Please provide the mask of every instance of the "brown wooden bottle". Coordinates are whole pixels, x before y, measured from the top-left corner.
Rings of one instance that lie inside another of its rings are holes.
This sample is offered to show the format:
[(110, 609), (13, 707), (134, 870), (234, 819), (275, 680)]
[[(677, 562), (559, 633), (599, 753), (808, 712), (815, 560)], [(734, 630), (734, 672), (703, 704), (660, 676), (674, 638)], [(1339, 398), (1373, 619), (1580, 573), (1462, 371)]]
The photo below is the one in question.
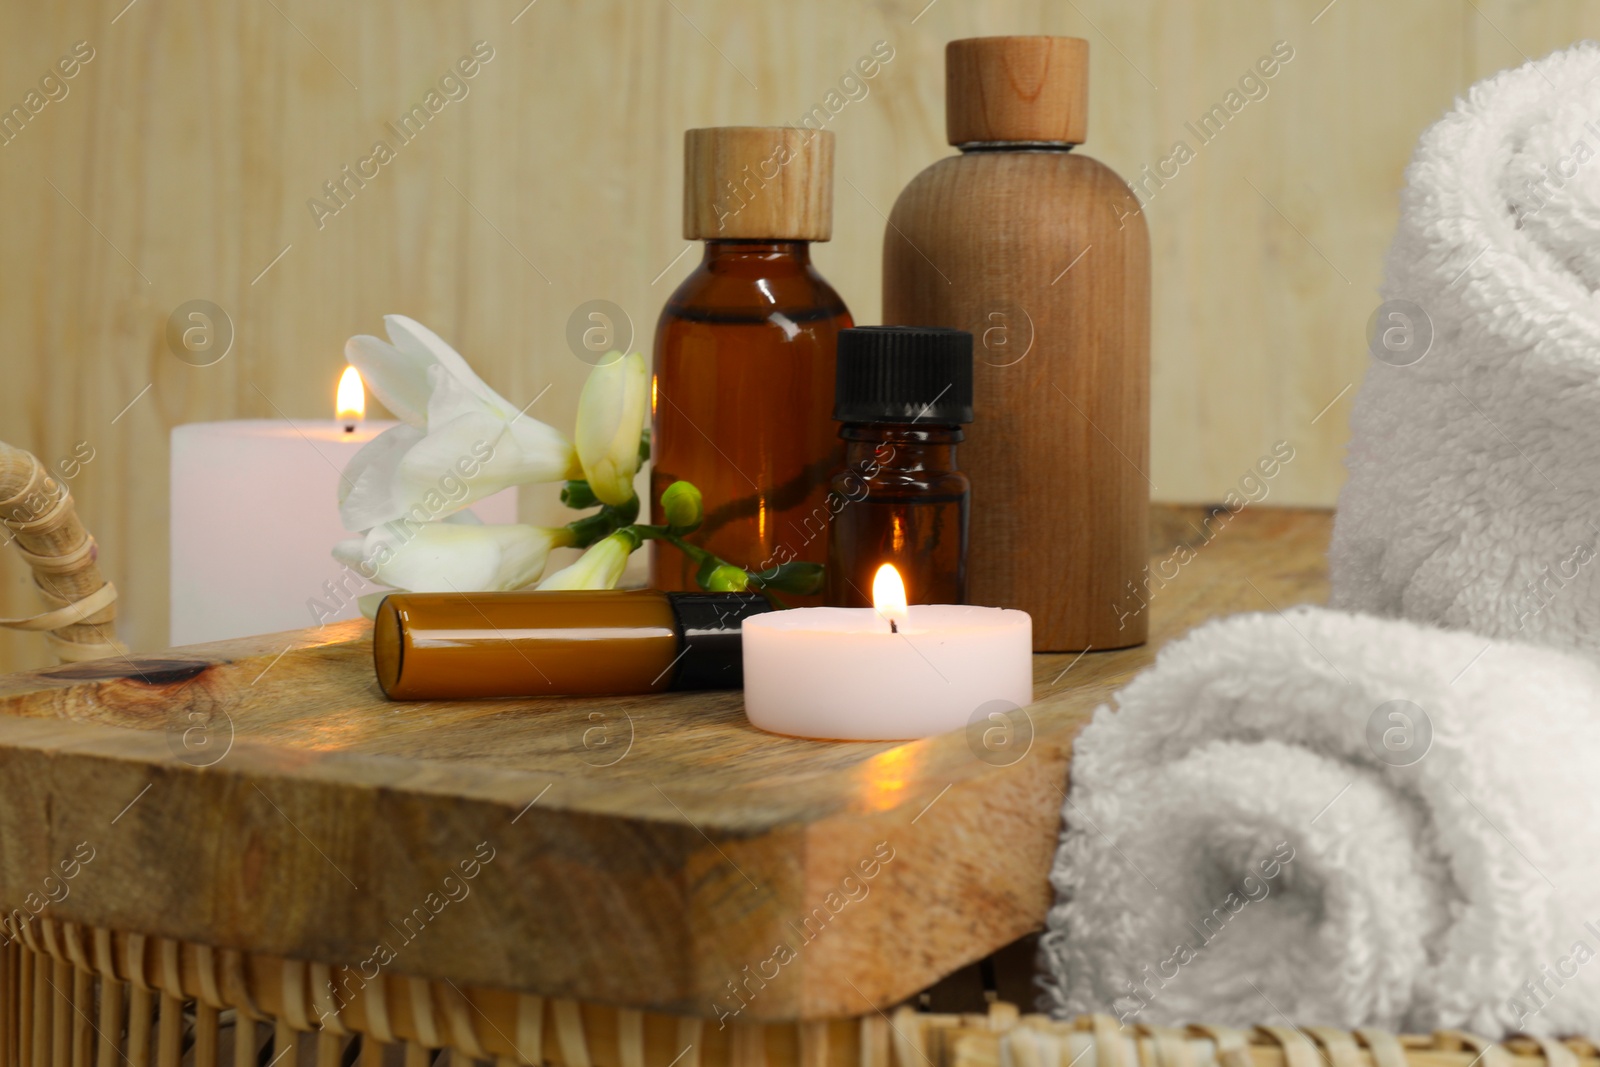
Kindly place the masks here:
[[(655, 346), (652, 506), (658, 508), (660, 493), (675, 480), (686, 479), (702, 490), (706, 520), (689, 539), (734, 564), (760, 571), (794, 559), (822, 563), (826, 552), (826, 486), (840, 452), (832, 412), (837, 332), (853, 324), (847, 309), (833, 288), (811, 267), (808, 242), (831, 236), (832, 133), (789, 128), (737, 127), (686, 131), (684, 237), (706, 241), (704, 259), (669, 299), (658, 322)], [(667, 590), (696, 590), (695, 564), (678, 551), (652, 544), (652, 585)], [(821, 596), (785, 596), (793, 604), (820, 604)]]
[(946, 48), (947, 134), (962, 154), (936, 162), (907, 185), (891, 213), (884, 245), (884, 321), (893, 324), (934, 325), (969, 330), (975, 335), (974, 426), (963, 446), (962, 464), (972, 482), (969, 564), (969, 602), (1023, 609), (1032, 616), (1036, 651), (1105, 650), (1143, 643), (1148, 613), (1128, 609), (1148, 558), (1149, 346), (1149, 245), (1143, 214), (1127, 185), (1108, 167), (1072, 149), (1084, 140), (1087, 122), (1087, 41), (1057, 37), (996, 37), (952, 41)]

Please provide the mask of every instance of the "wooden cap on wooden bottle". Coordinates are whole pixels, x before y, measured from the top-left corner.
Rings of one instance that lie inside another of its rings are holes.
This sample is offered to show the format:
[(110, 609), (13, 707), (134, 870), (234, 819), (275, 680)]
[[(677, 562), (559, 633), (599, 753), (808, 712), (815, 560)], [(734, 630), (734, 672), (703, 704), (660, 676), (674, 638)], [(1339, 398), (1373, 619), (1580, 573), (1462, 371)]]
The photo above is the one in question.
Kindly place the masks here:
[(714, 127), (685, 131), (684, 236), (690, 240), (745, 239), (828, 241), (831, 237), (833, 132), (790, 127)]
[(1087, 134), (1088, 42), (1081, 38), (1045, 36), (1000, 36), (953, 40), (946, 46), (946, 109), (948, 142), (955, 145), (989, 142), (1018, 142), (1083, 143)]

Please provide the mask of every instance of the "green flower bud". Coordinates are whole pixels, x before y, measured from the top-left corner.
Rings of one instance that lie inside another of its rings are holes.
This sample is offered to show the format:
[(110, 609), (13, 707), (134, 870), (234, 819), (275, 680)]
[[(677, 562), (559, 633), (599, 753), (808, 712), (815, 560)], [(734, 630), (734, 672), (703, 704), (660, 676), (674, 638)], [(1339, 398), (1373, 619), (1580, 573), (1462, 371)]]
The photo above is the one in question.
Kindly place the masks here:
[(824, 573), (824, 565), (803, 561), (792, 561), (768, 570), (759, 572), (752, 577), (754, 582), (759, 588), (802, 595), (809, 595), (819, 592), (822, 588)]
[(690, 482), (679, 480), (668, 486), (661, 495), (661, 505), (668, 526), (675, 531), (688, 531), (698, 527), (703, 517), (702, 493)]
[(589, 484), (582, 480), (568, 480), (560, 493), (561, 502), (569, 508), (578, 509), (585, 509), (597, 505), (599, 501)]
[(714, 592), (742, 592), (748, 587), (749, 575), (743, 569), (732, 565), (724, 564), (714, 568), (705, 581), (706, 590)]

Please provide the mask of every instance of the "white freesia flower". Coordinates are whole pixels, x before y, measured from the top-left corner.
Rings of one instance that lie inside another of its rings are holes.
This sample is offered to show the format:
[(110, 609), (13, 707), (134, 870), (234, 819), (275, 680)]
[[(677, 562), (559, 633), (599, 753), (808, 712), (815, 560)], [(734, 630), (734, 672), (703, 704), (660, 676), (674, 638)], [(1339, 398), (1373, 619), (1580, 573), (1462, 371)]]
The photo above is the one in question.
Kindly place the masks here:
[(619, 530), (595, 543), (574, 563), (552, 574), (539, 583), (538, 590), (613, 589), (624, 572), (629, 556), (636, 546), (635, 538)]
[(348, 530), (367, 530), (402, 517), (419, 523), (443, 518), (509, 486), (573, 478), (581, 468), (571, 442), (557, 430), (521, 412), (482, 381), (455, 350), (421, 324), (403, 316), (389, 314), (384, 320), (393, 345), (371, 336), (352, 337), (346, 344), (346, 360), (360, 371), (369, 389), (403, 421), (370, 441), (349, 461), (340, 484), (340, 514)]
[(633, 479), (640, 465), (640, 440), (647, 415), (650, 373), (643, 356), (638, 352), (609, 359), (593, 367), (580, 396), (576, 417), (575, 444), (585, 477), (601, 503), (622, 505), (634, 496)]
[(442, 367), (454, 378), (462, 382), (488, 405), (506, 403), (475, 374), (462, 356), (425, 326), (403, 315), (385, 315), (385, 327), (392, 343), (367, 335), (352, 336), (345, 345), (346, 361), (358, 370), (366, 388), (400, 419), (420, 429), (426, 429), (431, 391), (427, 372), (434, 366)]
[(459, 522), (415, 523), (400, 521), (381, 525), (362, 537), (348, 539), (336, 545), (333, 556), (370, 580), (403, 589), (420, 592), (503, 591), (525, 587), (542, 576), (551, 549), (570, 543), (571, 533), (564, 528), (548, 528), (522, 524), (483, 525)]

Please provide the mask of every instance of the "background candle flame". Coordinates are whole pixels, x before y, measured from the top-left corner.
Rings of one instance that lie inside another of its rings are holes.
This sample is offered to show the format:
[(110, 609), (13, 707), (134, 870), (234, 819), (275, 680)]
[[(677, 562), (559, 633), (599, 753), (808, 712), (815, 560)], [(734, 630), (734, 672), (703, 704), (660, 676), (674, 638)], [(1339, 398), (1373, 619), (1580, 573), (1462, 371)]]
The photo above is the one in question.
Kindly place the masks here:
[(365, 412), (365, 391), (361, 377), (354, 366), (347, 366), (338, 383), (336, 395), (336, 419), (346, 423), (353, 423), (362, 419)]
[(909, 623), (907, 595), (903, 581), (894, 565), (885, 563), (875, 573), (873, 584), (873, 599), (875, 611), (891, 624), (891, 628), (904, 631)]

